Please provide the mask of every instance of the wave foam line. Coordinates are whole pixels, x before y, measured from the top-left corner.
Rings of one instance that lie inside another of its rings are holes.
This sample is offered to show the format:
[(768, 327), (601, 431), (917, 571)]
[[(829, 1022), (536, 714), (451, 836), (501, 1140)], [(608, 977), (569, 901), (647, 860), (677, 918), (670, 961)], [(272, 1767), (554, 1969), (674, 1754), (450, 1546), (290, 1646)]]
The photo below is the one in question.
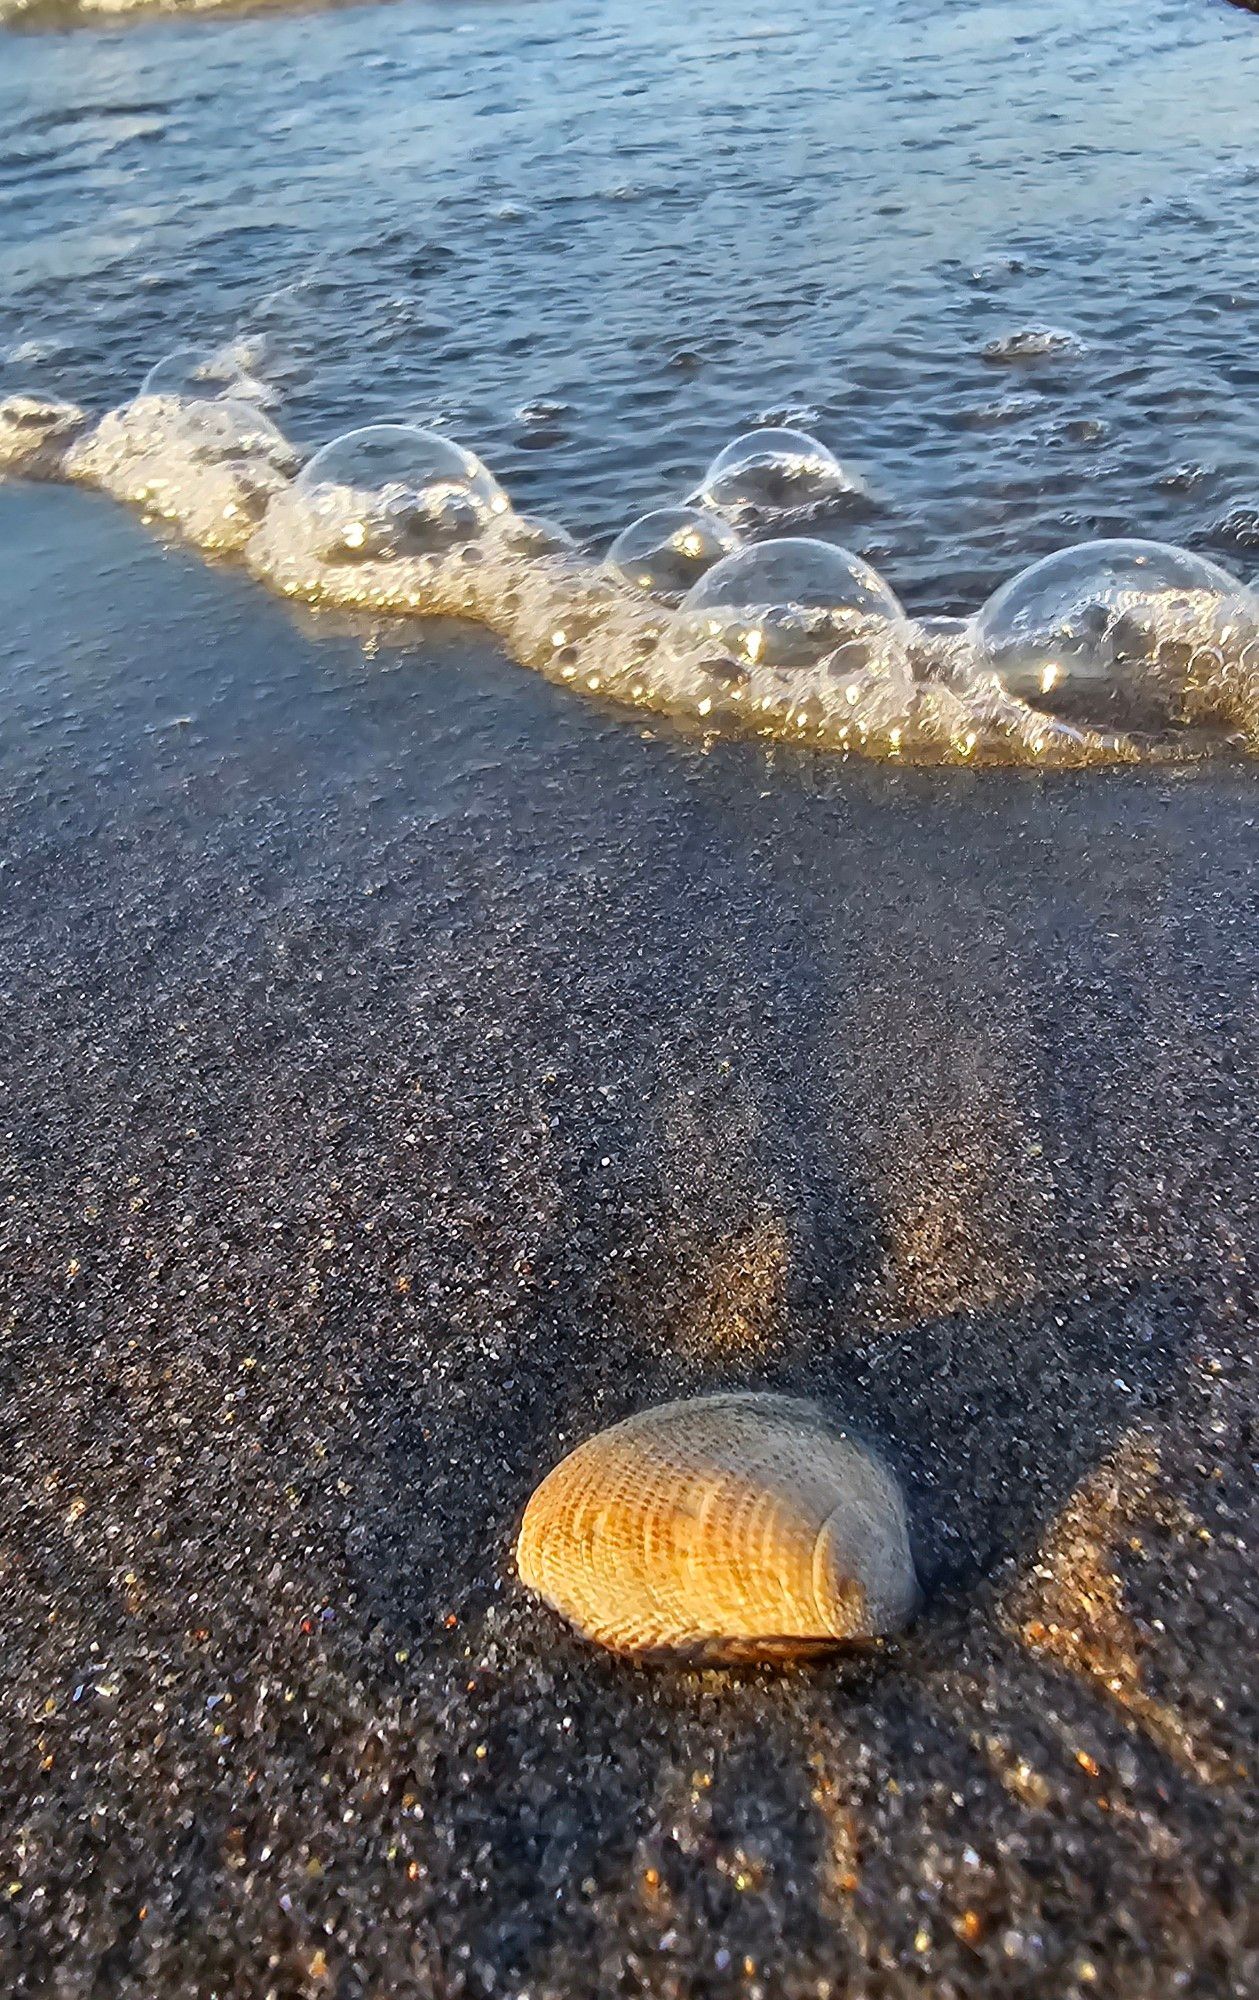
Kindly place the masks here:
[(864, 756), (930, 763), (1024, 763), (1065, 767), (1197, 754), (1224, 741), (1259, 747), (1259, 599), (1211, 563), (1156, 544), (1110, 542), (1065, 552), (1013, 579), (972, 621), (910, 619), (868, 564), (827, 542), (791, 532), (860, 489), (818, 441), (790, 432), (751, 432), (718, 458), (687, 506), (643, 517), (600, 560), (554, 524), (518, 513), (486, 467), (451, 441), (402, 425), (375, 425), (336, 441), (308, 461), (229, 379), (225, 393), (150, 391), (96, 421), (75, 405), (17, 396), (0, 405), (0, 474), (91, 486), (166, 524), (201, 552), (233, 560), (285, 598), (399, 619), (454, 615), (489, 627), (519, 663), (581, 692), (720, 732), (748, 732)]

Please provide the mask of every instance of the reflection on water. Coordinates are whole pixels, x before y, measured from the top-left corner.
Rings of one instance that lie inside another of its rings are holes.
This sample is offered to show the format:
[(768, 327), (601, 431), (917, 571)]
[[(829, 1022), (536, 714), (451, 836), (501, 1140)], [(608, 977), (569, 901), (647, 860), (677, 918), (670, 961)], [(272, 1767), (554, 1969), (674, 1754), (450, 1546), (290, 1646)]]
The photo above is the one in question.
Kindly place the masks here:
[(104, 409), (125, 399), (164, 355), (252, 336), (250, 373), (282, 400), (285, 434), (312, 445), (377, 419), (446, 430), (490, 465), (521, 508), (557, 515), (577, 534), (610, 537), (638, 514), (686, 496), (718, 449), (760, 417), (802, 423), (873, 489), (840, 538), (876, 564), (911, 609), (972, 610), (1024, 561), (1074, 540), (1137, 533), (1255, 562), (1230, 528), (1259, 482), (1259, 368), (1251, 354), (1259, 201), (1259, 36), (1247, 16), (1203, 0), (1064, 5), (1035, 23), (1011, 6), (852, 0), (843, 29), (801, 7), (776, 20), (773, 36), (707, 0), (681, 14), (657, 0), (569, 6), (535, 0), (529, 6), (395, 5), (318, 14), (153, 24), (107, 34), (7, 38), (0, 76), (0, 389), (53, 391)]

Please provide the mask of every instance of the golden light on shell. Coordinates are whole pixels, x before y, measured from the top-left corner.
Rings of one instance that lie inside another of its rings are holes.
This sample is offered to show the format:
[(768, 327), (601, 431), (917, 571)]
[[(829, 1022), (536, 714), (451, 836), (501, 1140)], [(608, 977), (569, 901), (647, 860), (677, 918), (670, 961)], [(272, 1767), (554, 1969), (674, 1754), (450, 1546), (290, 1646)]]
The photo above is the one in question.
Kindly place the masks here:
[(520, 1579), (581, 1633), (611, 1650), (642, 1656), (678, 1656), (710, 1661), (790, 1658), (895, 1631), (909, 1618), (918, 1596), (904, 1504), (896, 1479), (876, 1455), (812, 1402), (767, 1393), (733, 1392), (662, 1405), (619, 1423), (578, 1447), (543, 1480), (526, 1507), (516, 1549)]

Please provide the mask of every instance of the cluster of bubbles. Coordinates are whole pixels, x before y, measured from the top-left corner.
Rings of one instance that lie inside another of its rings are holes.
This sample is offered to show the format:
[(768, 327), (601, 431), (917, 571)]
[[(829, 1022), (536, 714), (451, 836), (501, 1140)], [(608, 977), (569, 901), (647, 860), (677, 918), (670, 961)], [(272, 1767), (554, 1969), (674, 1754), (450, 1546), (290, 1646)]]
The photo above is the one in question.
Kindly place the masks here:
[(1005, 585), (970, 620), (909, 618), (885, 580), (859, 556), (814, 532), (865, 489), (820, 442), (801, 431), (768, 427), (742, 435), (716, 457), (688, 503), (646, 513), (619, 533), (601, 561), (582, 551), (559, 524), (519, 513), (486, 465), (454, 441), (407, 423), (377, 423), (336, 438), (304, 463), (262, 408), (268, 397), (252, 355), (232, 350), (216, 357), (176, 354), (151, 371), (137, 400), (92, 425), (79, 411), (26, 398), (0, 406), (0, 466), (90, 482), (171, 523), (201, 547), (238, 554), (253, 572), (289, 597), (392, 615), (457, 614), (490, 624), (521, 662), (589, 691), (718, 726), (742, 726), (873, 754), (1079, 762), (1195, 748), (1222, 732), (1259, 742), (1259, 598), (1219, 567), (1183, 550), (1137, 540), (1088, 543), (1037, 562)]
[(208, 358), (181, 351), (151, 369), (136, 400), (109, 414), (77, 440), (66, 459), (69, 476), (95, 485), (164, 522), (209, 552), (241, 554), (274, 501), (289, 488), (301, 458), (261, 406), (268, 394), (246, 371), (239, 350), (228, 349)]

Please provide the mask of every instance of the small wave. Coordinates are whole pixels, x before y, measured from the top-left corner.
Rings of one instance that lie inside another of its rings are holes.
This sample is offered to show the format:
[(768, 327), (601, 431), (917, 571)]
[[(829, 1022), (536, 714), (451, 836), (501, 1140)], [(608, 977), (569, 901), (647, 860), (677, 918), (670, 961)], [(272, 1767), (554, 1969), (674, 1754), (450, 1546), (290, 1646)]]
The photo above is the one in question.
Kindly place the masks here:
[(1030, 566), (966, 620), (909, 617), (887, 582), (860, 557), (809, 531), (864, 487), (815, 437), (782, 428), (749, 432), (718, 454), (687, 503), (656, 511), (624, 529), (605, 557), (579, 546), (561, 525), (519, 512), (486, 465), (452, 440), (408, 424), (374, 424), (337, 439), (307, 460), (247, 393), (249, 356), (238, 350), (221, 365), (158, 367), (141, 396), (95, 421), (73, 405), (17, 396), (0, 405), (0, 473), (90, 485), (169, 525), (202, 551), (234, 559), (287, 600), (392, 618), (465, 617), (493, 629), (518, 662), (576, 690), (727, 733), (749, 730), (833, 750), (923, 762), (1028, 762), (1065, 766), (1193, 755), (1231, 742), (1259, 750), (1259, 598), (1221, 568), (1187, 551), (1138, 540), (1085, 543)]
[(1046, 327), (1029, 327), (1005, 333), (989, 341), (983, 349), (983, 360), (996, 365), (1015, 365), (1057, 356), (1077, 355), (1083, 352), (1083, 342), (1069, 331)]

